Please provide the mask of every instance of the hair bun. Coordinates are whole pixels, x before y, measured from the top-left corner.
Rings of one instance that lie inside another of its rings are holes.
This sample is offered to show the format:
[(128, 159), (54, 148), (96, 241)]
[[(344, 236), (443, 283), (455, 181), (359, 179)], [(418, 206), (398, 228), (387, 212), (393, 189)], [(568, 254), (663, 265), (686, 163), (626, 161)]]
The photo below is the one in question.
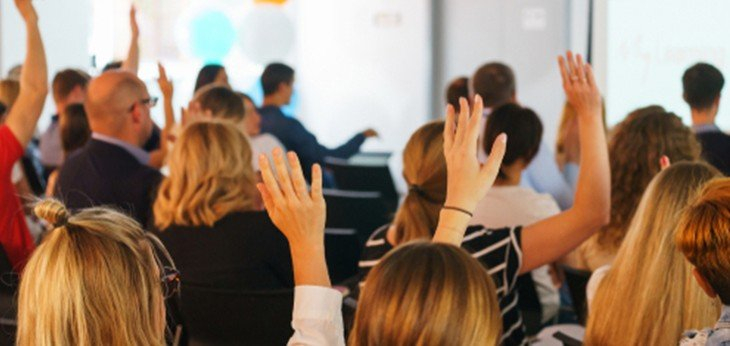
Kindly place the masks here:
[(57, 200), (53, 199), (44, 199), (37, 203), (34, 208), (34, 214), (38, 217), (53, 225), (55, 228), (64, 226), (68, 223), (69, 214), (67, 209), (64, 204)]

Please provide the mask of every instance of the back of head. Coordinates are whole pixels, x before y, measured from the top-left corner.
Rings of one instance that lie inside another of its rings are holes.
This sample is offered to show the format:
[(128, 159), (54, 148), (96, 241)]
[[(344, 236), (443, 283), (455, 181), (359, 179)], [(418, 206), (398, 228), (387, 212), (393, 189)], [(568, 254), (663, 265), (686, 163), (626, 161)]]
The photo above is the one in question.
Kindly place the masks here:
[(684, 330), (703, 327), (713, 322), (718, 312), (717, 308), (692, 280), (691, 268), (675, 245), (676, 226), (682, 213), (698, 195), (706, 183), (722, 174), (714, 168), (703, 162), (684, 162), (675, 164), (658, 174), (648, 186), (610, 271), (601, 283), (591, 307), (591, 315), (588, 322), (587, 337), (588, 344), (633, 344), (660, 345), (676, 343)]
[(460, 105), (459, 101), (461, 97), (468, 99), (469, 97), (469, 92), (468, 85), (469, 81), (467, 77), (459, 77), (452, 81), (447, 88), (446, 93), (446, 102), (452, 106), (458, 114), (460, 110)]
[(472, 91), (476, 94), (480, 95), (483, 99), (485, 107), (496, 107), (509, 102), (514, 101), (516, 90), (516, 82), (513, 70), (505, 64), (497, 62), (493, 62), (481, 66), (474, 74), (471, 81)]
[(406, 145), (403, 154), (403, 176), (409, 186), (409, 190), (403, 202), (395, 215), (394, 224), (396, 231), (395, 239), (397, 244), (416, 239), (430, 239), (436, 228), (440, 209), (445, 201), (446, 193), (446, 164), (443, 152), (443, 141), (444, 121), (438, 121), (424, 125), (413, 134)]
[(72, 216), (60, 202), (53, 200), (44, 200), (35, 205), (35, 215), (55, 226), (34, 252), (24, 270), (19, 289), (17, 345), (59, 345), (63, 344), (84, 345), (143, 345), (162, 344), (164, 340), (164, 308), (158, 263), (154, 251), (160, 242), (151, 240), (136, 222), (123, 214), (104, 208), (85, 209)]
[(354, 326), (350, 336), (349, 344), (354, 346), (367, 345), (496, 345), (499, 341), (502, 325), (495, 287), (485, 268), (464, 251), (452, 245), (426, 242), (413, 242), (399, 247), (385, 256), (369, 274), (359, 302)]
[(710, 108), (718, 97), (719, 97), (724, 85), (724, 78), (721, 72), (715, 66), (705, 63), (697, 63), (686, 70), (682, 77), (683, 89), (683, 95), (686, 102), (694, 109), (705, 109)]
[(74, 151), (84, 146), (91, 136), (91, 131), (83, 104), (73, 104), (66, 107), (60, 118), (60, 134), (62, 147), (65, 155), (68, 155)]
[(114, 136), (124, 130), (130, 110), (141, 99), (148, 96), (144, 83), (134, 74), (126, 71), (112, 70), (95, 78), (89, 83), (87, 97), (84, 105), (92, 131)]
[(675, 241), (679, 249), (712, 287), (724, 305), (730, 305), (730, 244), (730, 178), (722, 178), (711, 182), (706, 186), (699, 196), (684, 213), (679, 223)]
[(599, 244), (609, 249), (618, 249), (645, 189), (653, 177), (660, 171), (659, 160), (665, 154), (673, 164), (683, 161), (695, 161), (699, 159), (701, 147), (691, 129), (683, 124), (681, 118), (672, 113), (665, 112), (653, 106), (646, 111), (638, 110), (629, 115), (624, 121), (617, 125), (609, 143), (609, 153), (611, 169), (611, 222), (597, 235)]
[(156, 227), (163, 230), (172, 225), (191, 226), (211, 226), (230, 212), (253, 210), (255, 193), (255, 177), (252, 165), (252, 155), (250, 145), (244, 134), (228, 122), (210, 121), (199, 121), (188, 125), (177, 140), (170, 158), (170, 175), (163, 180), (153, 207)]
[(267, 66), (263, 72), (261, 78), (261, 82), (265, 96), (273, 94), (277, 91), (281, 83), (292, 84), (294, 77), (294, 70), (290, 67), (282, 63), (272, 63)]
[(123, 64), (123, 62), (118, 60), (114, 60), (116, 61), (111, 61), (104, 66), (102, 70), (102, 74), (103, 72), (107, 72), (112, 70), (116, 70), (122, 68)]
[(67, 69), (59, 72), (54, 76), (52, 83), (52, 89), (54, 101), (57, 103), (65, 101), (73, 91), (77, 88), (85, 89), (91, 78), (87, 73), (77, 69)]
[[(502, 167), (509, 166), (521, 159), (525, 167), (533, 160), (539, 149), (542, 138), (543, 128), (541, 121), (535, 112), (528, 108), (524, 108), (515, 104), (506, 104), (495, 109), (489, 116), (486, 123), (483, 144), (487, 153), (491, 152), (492, 146), (497, 137), (502, 133), (506, 133), (510, 141), (510, 145), (508, 146), (502, 162)], [(507, 178), (501, 170), (499, 174), (499, 178)]]
[(216, 79), (221, 70), (225, 69), (222, 65), (216, 64), (209, 64), (202, 67), (198, 74), (196, 81), (194, 90), (197, 92), (199, 89), (209, 84), (213, 83)]
[(20, 91), (20, 83), (15, 80), (10, 80), (9, 79), (0, 81), (0, 103), (4, 104), (8, 110), (10, 109), (16, 101)]
[(194, 101), (199, 103), (201, 108), (204, 112), (208, 110), (213, 118), (230, 120), (236, 123), (240, 122), (244, 118), (245, 110), (243, 100), (238, 94), (226, 86), (211, 84), (200, 89), (195, 96)]

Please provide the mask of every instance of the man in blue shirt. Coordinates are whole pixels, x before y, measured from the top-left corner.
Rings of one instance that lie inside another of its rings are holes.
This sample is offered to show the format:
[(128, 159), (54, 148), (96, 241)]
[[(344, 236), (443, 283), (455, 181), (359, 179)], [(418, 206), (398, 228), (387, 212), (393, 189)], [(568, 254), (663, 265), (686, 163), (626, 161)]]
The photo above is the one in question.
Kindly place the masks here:
[(281, 111), (281, 107), (290, 103), (293, 92), (294, 70), (285, 64), (273, 63), (266, 67), (261, 77), (264, 94), (264, 100), (259, 112), (261, 116), (261, 133), (271, 133), (280, 140), (287, 150), (294, 151), (299, 157), (307, 180), (311, 180), (309, 167), (316, 163), (323, 164), (326, 157), (347, 159), (359, 152), (361, 146), (367, 138), (378, 136), (377, 132), (371, 129), (361, 132), (339, 147), (331, 149), (320, 144), (315, 136), (304, 127), (302, 123), (295, 119), (288, 117)]

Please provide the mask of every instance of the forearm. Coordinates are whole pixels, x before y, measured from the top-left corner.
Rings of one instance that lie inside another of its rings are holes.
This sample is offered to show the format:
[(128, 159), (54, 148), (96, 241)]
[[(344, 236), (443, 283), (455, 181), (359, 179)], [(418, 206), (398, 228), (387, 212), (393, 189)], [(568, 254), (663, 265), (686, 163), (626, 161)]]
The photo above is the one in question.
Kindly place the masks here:
[[(174, 127), (175, 123), (174, 115), (174, 111), (172, 99), (172, 95), (168, 96), (164, 96), (164, 113), (165, 119), (164, 130), (170, 131)], [(160, 143), (166, 143), (166, 139), (164, 137)]]
[(122, 68), (135, 74), (139, 73), (138, 72), (139, 64), (139, 49), (138, 38), (133, 37), (131, 41), (127, 57), (122, 64)]
[(448, 209), (443, 209), (441, 210), (437, 229), (433, 238), (433, 242), (439, 242), (454, 245), (460, 248), (464, 235), (465, 231), (471, 218), (468, 214), (459, 211)]
[(290, 244), (295, 283), (296, 286), (314, 286), (331, 287), (331, 284), (325, 258), (324, 243), (316, 245), (306, 245), (302, 246), (294, 244)]
[(580, 158), (581, 163), (578, 175), (578, 180), (575, 198), (574, 208), (584, 215), (591, 215), (597, 227), (606, 223), (610, 213), (610, 170), (606, 137), (600, 116), (589, 115), (582, 116), (579, 122), (581, 147)]

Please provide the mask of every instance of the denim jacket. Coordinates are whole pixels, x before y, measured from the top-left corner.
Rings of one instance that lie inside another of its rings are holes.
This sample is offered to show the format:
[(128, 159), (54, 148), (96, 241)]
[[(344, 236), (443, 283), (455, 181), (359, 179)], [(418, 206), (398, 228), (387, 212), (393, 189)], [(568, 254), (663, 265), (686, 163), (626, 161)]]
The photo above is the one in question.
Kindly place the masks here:
[(730, 346), (730, 305), (725, 305), (722, 310), (721, 317), (713, 329), (704, 329), (700, 331), (696, 331), (696, 330), (685, 332), (680, 343), (681, 346)]

